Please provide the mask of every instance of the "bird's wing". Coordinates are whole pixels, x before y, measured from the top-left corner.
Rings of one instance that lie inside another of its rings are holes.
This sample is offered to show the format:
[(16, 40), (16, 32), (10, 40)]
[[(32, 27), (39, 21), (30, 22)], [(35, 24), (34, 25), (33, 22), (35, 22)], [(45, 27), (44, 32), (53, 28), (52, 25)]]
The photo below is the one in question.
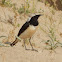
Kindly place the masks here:
[(26, 30), (29, 26), (29, 22), (26, 22), (21, 28), (19, 31), (18, 36)]

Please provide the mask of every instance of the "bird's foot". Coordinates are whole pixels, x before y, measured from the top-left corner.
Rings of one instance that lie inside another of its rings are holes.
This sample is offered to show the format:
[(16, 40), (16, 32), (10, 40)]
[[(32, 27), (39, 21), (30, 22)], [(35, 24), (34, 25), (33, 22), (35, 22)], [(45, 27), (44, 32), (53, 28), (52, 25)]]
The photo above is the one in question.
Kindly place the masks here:
[(38, 50), (34, 49), (29, 49), (25, 48), (25, 50), (29, 50), (38, 52)]
[(39, 52), (37, 51), (39, 50), (34, 49), (30, 49), (33, 51)]
[(24, 50), (32, 50), (30, 49), (24, 48), (26, 49)]

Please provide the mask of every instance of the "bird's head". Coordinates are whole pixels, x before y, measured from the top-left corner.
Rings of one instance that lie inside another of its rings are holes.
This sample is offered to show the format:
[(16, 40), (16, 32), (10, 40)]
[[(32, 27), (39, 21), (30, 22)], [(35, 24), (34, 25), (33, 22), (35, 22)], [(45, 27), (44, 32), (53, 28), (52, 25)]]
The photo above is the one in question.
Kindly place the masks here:
[(38, 15), (32, 16), (29, 22), (30, 24), (31, 25), (38, 26), (39, 22), (38, 24), (38, 19), (41, 15), (40, 14)]

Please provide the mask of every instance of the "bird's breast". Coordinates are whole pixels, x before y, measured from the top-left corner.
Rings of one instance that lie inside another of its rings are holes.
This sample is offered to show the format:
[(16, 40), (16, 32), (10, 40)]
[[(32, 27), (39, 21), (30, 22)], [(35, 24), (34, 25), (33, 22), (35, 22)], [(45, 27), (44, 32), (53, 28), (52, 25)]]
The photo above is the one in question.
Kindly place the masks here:
[(31, 37), (36, 31), (37, 27), (30, 25), (19, 37), (23, 39)]

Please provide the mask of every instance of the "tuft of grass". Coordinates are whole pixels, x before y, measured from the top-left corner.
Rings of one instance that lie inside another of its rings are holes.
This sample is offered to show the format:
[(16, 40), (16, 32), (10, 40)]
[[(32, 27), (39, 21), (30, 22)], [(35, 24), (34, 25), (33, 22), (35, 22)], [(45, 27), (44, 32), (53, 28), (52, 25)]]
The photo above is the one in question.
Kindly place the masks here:
[(47, 33), (42, 29), (48, 36), (50, 39), (49, 39), (45, 41), (41, 41), (44, 42), (46, 46), (45, 45), (45, 49), (49, 50), (53, 50), (60, 46), (62, 47), (62, 42), (61, 44), (59, 40), (57, 40), (54, 30), (51, 28), (49, 31), (49, 33)]
[(56, 33), (55, 33), (57, 29), (56, 30), (56, 26), (58, 28), (54, 23), (55, 23), (57, 22), (53, 20), (52, 17), (49, 17), (50, 22), (49, 29), (46, 24), (45, 28), (46, 26), (48, 30), (48, 31), (44, 29), (40, 26), (40, 29), (46, 34), (48, 34), (46, 35), (50, 38), (48, 40), (44, 40), (41, 42), (44, 42), (46, 46), (44, 47), (48, 50), (53, 50), (57, 48), (58, 47), (62, 47), (62, 43), (58, 40), (57, 41)]
[(29, 1), (27, 0), (26, 0), (24, 6), (22, 3), (22, 5), (18, 10), (19, 15), (20, 14), (23, 13), (27, 14), (30, 13), (29, 7), (30, 7)]
[(26, 10), (24, 5), (21, 5), (23, 6), (19, 8), (18, 11), (19, 15), (20, 14), (24, 13), (27, 14), (31, 12), (27, 9)]
[(2, 0), (2, 1), (1, 5), (4, 6), (8, 7), (12, 7), (13, 5), (10, 0), (6, 1), (7, 0)]
[(20, 14), (23, 13), (27, 14), (32, 13), (36, 13), (36, 7), (34, 3), (34, 2), (33, 0), (33, 5), (31, 9), (28, 8), (30, 8), (30, 4), (28, 3), (31, 3), (27, 0), (26, 0), (24, 6), (22, 3), (22, 5), (18, 10), (19, 15)]

